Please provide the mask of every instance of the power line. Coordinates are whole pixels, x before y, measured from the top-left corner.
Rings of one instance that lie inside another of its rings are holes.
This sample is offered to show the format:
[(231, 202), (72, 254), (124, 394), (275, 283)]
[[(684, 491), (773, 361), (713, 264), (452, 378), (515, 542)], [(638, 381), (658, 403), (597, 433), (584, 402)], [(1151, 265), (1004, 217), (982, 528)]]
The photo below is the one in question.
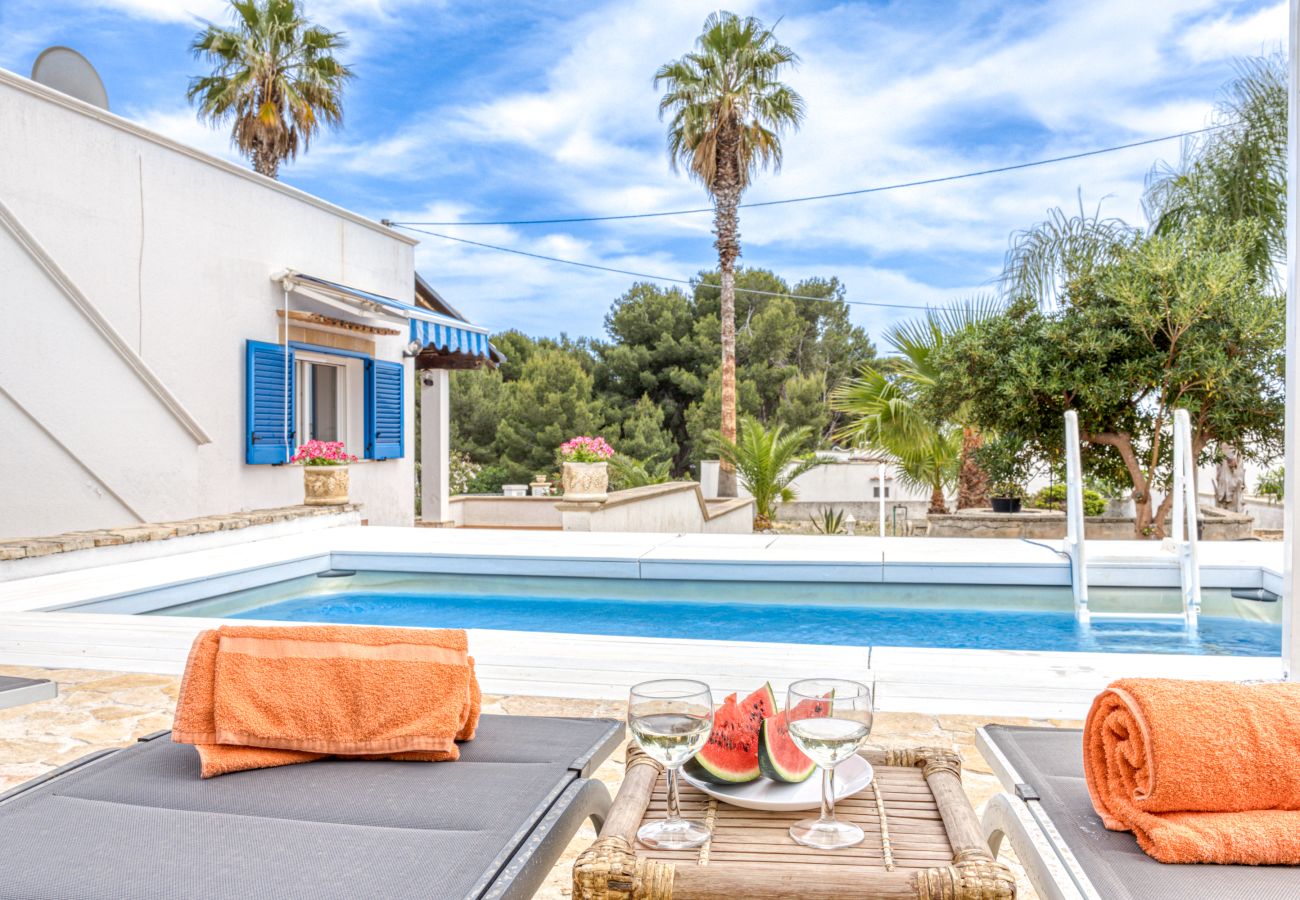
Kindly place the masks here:
[[(956, 181), (1070, 161), (1203, 134), (1226, 127), (1221, 124), (1184, 132), (1060, 156), (951, 175), (838, 192), (783, 199), (739, 204), (739, 208), (757, 208), (863, 195)], [(714, 212), (712, 206), (688, 209), (604, 216), (582, 216), (542, 219), (487, 221), (426, 221), (396, 222), (385, 220), (384, 224), (392, 226), (519, 226), (580, 223), (644, 219)]]
[[(653, 281), (658, 281), (693, 286), (697, 283), (688, 279), (644, 273), (544, 255), (519, 249), (490, 244), (430, 231), (402, 223), (386, 223), (392, 226), (450, 241), (486, 249), (518, 255), (549, 262), (563, 264)], [(930, 309), (955, 309), (954, 307), (922, 306), (874, 301), (850, 300), (839, 301), (832, 297), (819, 297), (736, 287), (735, 292), (820, 302), (843, 302), (850, 305), (904, 309), (920, 312)]]

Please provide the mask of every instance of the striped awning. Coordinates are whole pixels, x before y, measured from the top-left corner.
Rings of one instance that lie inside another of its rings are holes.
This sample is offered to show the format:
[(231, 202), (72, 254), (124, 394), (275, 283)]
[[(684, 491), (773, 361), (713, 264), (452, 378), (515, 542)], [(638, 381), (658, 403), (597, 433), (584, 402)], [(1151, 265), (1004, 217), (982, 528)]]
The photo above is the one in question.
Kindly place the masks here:
[(410, 341), (418, 343), (420, 348), (431, 348), (436, 352), (459, 354), (489, 358), (488, 329), (391, 298), (301, 273), (290, 271), (278, 277), (286, 288), (317, 299), (345, 305), (363, 314), (409, 320)]
[(436, 350), (449, 353), (464, 353), (477, 356), (487, 357), (489, 352), (487, 332), (472, 331), (461, 325), (453, 325), (413, 318), (409, 322), (411, 341), (419, 343), (421, 347), (431, 347)]

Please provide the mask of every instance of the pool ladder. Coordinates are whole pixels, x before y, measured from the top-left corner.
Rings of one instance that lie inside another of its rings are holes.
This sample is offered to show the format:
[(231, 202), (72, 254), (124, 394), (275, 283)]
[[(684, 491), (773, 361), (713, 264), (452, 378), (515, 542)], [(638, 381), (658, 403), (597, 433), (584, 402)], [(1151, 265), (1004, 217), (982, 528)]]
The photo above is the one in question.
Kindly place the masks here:
[(1174, 413), (1174, 455), (1172, 533), (1165, 543), (1177, 556), (1182, 604), (1182, 613), (1096, 613), (1089, 609), (1079, 433), (1077, 415), (1073, 410), (1065, 413), (1067, 527), (1064, 548), (1069, 560), (1075, 616), (1079, 623), (1087, 625), (1095, 618), (1116, 619), (1180, 619), (1190, 631), (1198, 627), (1201, 599), (1198, 551), (1198, 516), (1195, 474), (1196, 460), (1192, 450), (1190, 419), (1187, 410), (1179, 409)]

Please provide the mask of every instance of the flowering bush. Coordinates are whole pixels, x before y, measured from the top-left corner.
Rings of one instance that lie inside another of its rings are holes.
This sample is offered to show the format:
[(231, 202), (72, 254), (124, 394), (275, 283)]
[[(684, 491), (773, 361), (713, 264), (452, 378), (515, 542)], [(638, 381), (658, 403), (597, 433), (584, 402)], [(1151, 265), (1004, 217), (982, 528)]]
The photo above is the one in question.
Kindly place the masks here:
[(614, 454), (614, 450), (603, 437), (578, 436), (561, 445), (559, 449), (560, 458), (566, 462), (591, 463), (604, 462), (610, 459)]
[(473, 461), (467, 453), (454, 451), (449, 455), (449, 490), (451, 494), (463, 494), (467, 492), (470, 485), (478, 475), (482, 467)]
[(357, 461), (357, 457), (346, 453), (343, 442), (327, 442), (312, 440), (299, 447), (290, 462), (304, 465), (319, 466), (345, 465), (351, 462)]

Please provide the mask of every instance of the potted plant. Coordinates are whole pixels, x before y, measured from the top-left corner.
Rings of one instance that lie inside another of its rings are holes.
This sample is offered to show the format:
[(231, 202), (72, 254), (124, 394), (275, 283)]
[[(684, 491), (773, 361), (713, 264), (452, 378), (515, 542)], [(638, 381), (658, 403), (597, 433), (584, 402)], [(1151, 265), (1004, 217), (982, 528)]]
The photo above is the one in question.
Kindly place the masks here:
[(1017, 513), (1021, 511), (1024, 489), (1019, 483), (1009, 480), (1003, 480), (990, 485), (990, 497), (993, 513)]
[(560, 445), (559, 454), (562, 465), (562, 486), (565, 499), (572, 501), (589, 501), (604, 500), (607, 495), (609, 481), (607, 462), (614, 454), (613, 448), (601, 437), (578, 436)]
[(1025, 491), (1023, 486), (1029, 475), (1025, 444), (1014, 434), (1003, 433), (988, 441), (975, 452), (976, 461), (989, 476), (990, 484), (988, 491), (993, 512), (1007, 514), (1020, 512)]
[(310, 506), (344, 505), (348, 503), (349, 479), (349, 463), (357, 461), (357, 457), (347, 454), (343, 442), (327, 442), (312, 440), (300, 446), (289, 462), (303, 466), (304, 476), (304, 504)]

